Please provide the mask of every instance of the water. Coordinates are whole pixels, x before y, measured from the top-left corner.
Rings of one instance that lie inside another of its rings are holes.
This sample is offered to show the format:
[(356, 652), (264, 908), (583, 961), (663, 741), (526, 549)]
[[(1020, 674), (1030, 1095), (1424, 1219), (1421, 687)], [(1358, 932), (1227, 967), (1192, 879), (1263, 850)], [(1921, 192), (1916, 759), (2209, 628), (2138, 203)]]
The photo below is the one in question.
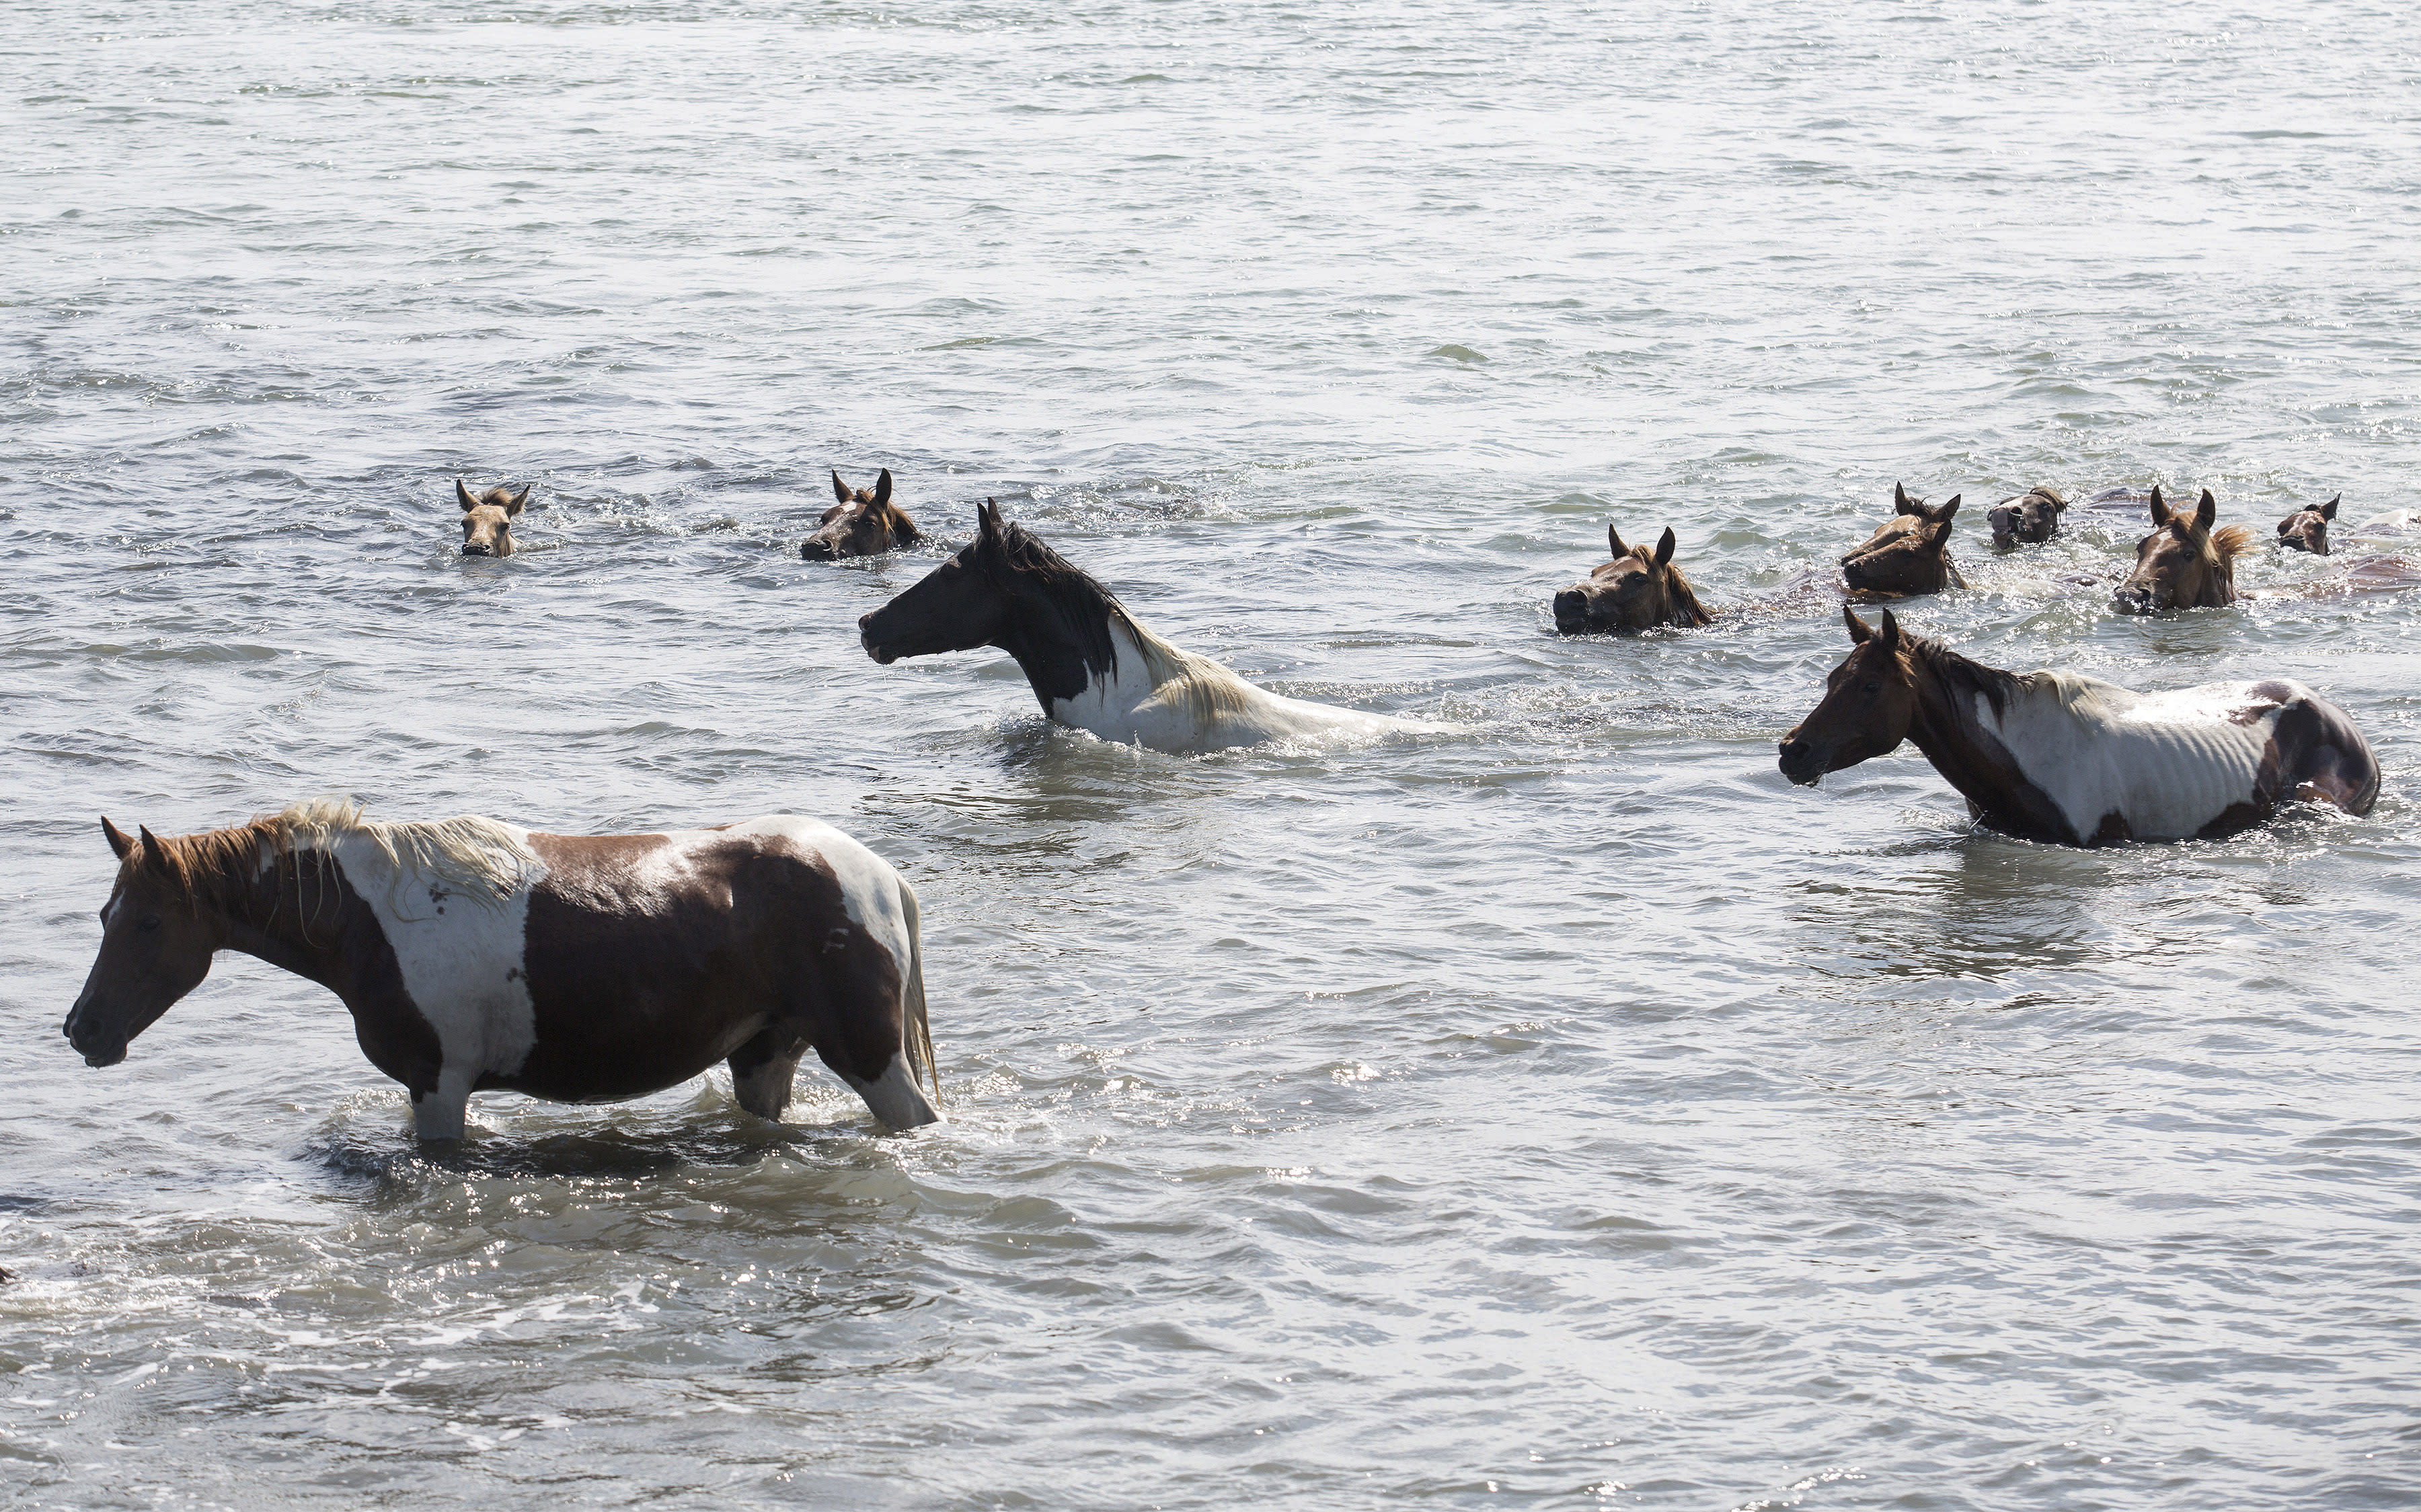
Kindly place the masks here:
[[(2395, 8), (1699, 5), (1667, 9), (1160, 4), (486, 8), (19, 7), (0, 52), (9, 163), (0, 223), (0, 657), (7, 1134), (0, 1180), (1, 1487), (24, 1506), (430, 1504), (473, 1497), (571, 1505), (2370, 1508), (2419, 1503), (2412, 920), (2421, 881), (2414, 599), (2293, 597), (2143, 622), (2066, 578), (2115, 571), (2141, 526), (2088, 512), (2047, 549), (1992, 560), (1982, 508), (2027, 485), (2209, 487), (2255, 527), (2343, 489), (2346, 522), (2416, 505), (2416, 23)], [(460, 1156), (422, 1155), (332, 999), (240, 956), (102, 1073), (56, 1037), (92, 953), (111, 868), (94, 817), (185, 832), (339, 787), (392, 818), (477, 810), (558, 832), (633, 830), (793, 809), (832, 818), (894, 861), (921, 891), (948, 1126), (894, 1138), (820, 1072), (787, 1128), (747, 1120), (712, 1079), (616, 1109), (482, 1098)], [(2231, 842), (2072, 853), (1969, 833), (1951, 791), (1910, 753), (1792, 790), (1772, 752), (1847, 643), (1821, 596), (1772, 597), (1867, 534), (1894, 483), (1964, 501), (1958, 552), (1976, 588), (1908, 606), (1908, 623), (1998, 665), (2070, 667), (2148, 688), (2288, 675), (2339, 698), (2381, 750), (2387, 795), (2366, 821), (2298, 817)], [(795, 558), (834, 468), (893, 471), (920, 522), (954, 541), (993, 495), (1174, 639), (1287, 693), (1470, 723), (1470, 737), (1172, 759), (1050, 729), (1002, 657), (870, 663), (851, 626), (940, 554), (832, 567)], [(1609, 516), (1634, 540), (1672, 524), (1705, 599), (1758, 612), (1696, 635), (1557, 640), (1547, 599), (1599, 560)], [(539, 485), (511, 560), (455, 556), (454, 475)], [(2241, 581), (2291, 591), (2344, 565), (2262, 553)]]

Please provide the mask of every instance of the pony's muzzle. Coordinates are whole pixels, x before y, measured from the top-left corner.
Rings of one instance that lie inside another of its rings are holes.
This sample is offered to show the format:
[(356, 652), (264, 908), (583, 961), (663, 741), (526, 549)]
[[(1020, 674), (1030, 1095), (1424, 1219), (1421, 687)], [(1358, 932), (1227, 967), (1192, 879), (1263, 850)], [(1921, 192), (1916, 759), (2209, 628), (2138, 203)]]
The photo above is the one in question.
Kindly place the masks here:
[(62, 1033), (89, 1068), (102, 1068), (118, 1064), (127, 1057), (129, 1039), (121, 1036), (114, 1039), (93, 1033), (86, 1017), (87, 1003), (80, 998), (62, 1023)]
[(461, 549), (461, 554), (464, 556), (492, 556), (493, 553), (491, 547), (483, 542), (465, 542)]
[(1807, 740), (1797, 739), (1787, 739), (1778, 743), (1778, 769), (1787, 779), (1795, 785), (1812, 787), (1817, 786), (1823, 772), (1813, 747)]
[(868, 622), (877, 611), (861, 617), (859, 622), (861, 644), (867, 655), (880, 665), (890, 665), (897, 660), (897, 653), (887, 651), (874, 637)]
[(1565, 633), (1576, 633), (1587, 629), (1587, 597), (1578, 589), (1567, 589), (1555, 595), (1552, 605), (1554, 621), (1559, 631)]
[(832, 542), (816, 537), (810, 537), (802, 541), (801, 555), (804, 560), (836, 560), (839, 554)]

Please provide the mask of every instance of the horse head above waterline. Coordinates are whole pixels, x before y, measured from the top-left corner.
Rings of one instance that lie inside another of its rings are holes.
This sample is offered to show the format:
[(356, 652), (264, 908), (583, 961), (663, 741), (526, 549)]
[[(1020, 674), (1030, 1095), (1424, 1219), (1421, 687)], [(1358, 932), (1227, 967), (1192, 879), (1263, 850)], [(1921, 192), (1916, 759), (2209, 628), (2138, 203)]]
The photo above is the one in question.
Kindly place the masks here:
[(2154, 530), (2138, 543), (2134, 567), (2114, 594), (2113, 607), (2124, 614), (2160, 614), (2175, 609), (2227, 606), (2237, 601), (2232, 571), (2235, 558), (2255, 541), (2252, 530), (2239, 524), (2214, 530), (2217, 504), (2213, 491), (2204, 488), (2194, 513), (2171, 509), (2155, 485), (2148, 502)]
[(876, 663), (991, 646), (1006, 651), (1020, 664), (1045, 716), (1106, 740), (1174, 754), (1191, 754), (1283, 740), (1448, 729), (1442, 726), (1284, 697), (1246, 682), (1217, 662), (1175, 647), (1144, 626), (1107, 589), (1022, 526), (1004, 521), (995, 500), (979, 507), (977, 538), (917, 583), (859, 621), (861, 644)]
[(1948, 554), (1953, 518), (1962, 499), (1956, 495), (1939, 507), (1907, 495), (1902, 486), (1895, 483), (1895, 516), (1876, 529), (1867, 541), (1841, 558), (1844, 580), (1850, 590), (1883, 596), (1909, 596), (1938, 592), (1948, 586), (1966, 586)]
[(1853, 650), (1829, 676), (1824, 698), (1778, 744), (1778, 767), (1793, 784), (1814, 787), (1823, 774), (1883, 755), (1910, 740), (1964, 798), (1978, 823), (2022, 839), (2086, 847), (2131, 841), (2224, 837), (2263, 821), (2289, 802), (2327, 803), (2355, 817), (2370, 812), (2381, 786), (2376, 756), (2346, 713), (2302, 684), (2277, 679), (2143, 694), (2092, 678), (2051, 672), (2014, 674), (1976, 662), (1938, 644), (1904, 632), (1887, 610), (1879, 631), (1844, 608)]
[(917, 1080), (933, 1075), (915, 896), (889, 866), (853, 840), (819, 821), (781, 814), (708, 829), (630, 835), (549, 835), (471, 816), (435, 821), (371, 823), (352, 804), (322, 799), (229, 828), (169, 838), (102, 828), (119, 863), (94, 965), (62, 1028), (89, 1066), (117, 1065), (134, 1037), (203, 980), (217, 949), (240, 949), (331, 989), (350, 1010), (364, 1054), (409, 1091), (421, 1138), (461, 1138), (469, 1096), (492, 1088), (571, 1103), (621, 1100), (676, 1084), (726, 1061), (742, 1108), (772, 1120), (789, 1104), (797, 1062), (811, 1048), (886, 1125), (906, 1129), (939, 1119)]
[(1607, 533), (1614, 559), (1595, 569), (1590, 576), (1555, 595), (1552, 605), (1557, 631), (1566, 634), (1643, 631), (1656, 626), (1700, 627), (1711, 622), (1684, 574), (1672, 562), (1676, 548), (1676, 533), (1667, 526), (1655, 548), (1626, 546), (1611, 522)]
[(2335, 518), (2341, 499), (2341, 492), (2320, 506), (2300, 509), (2280, 521), (2276, 528), (2277, 544), (2286, 549), (2304, 551), (2318, 555), (2330, 554), (2329, 525)]
[(892, 501), (893, 479), (885, 467), (871, 489), (851, 490), (835, 470), (831, 478), (837, 502), (823, 514), (819, 528), (802, 542), (801, 556), (807, 560), (833, 560), (874, 555), (916, 543), (924, 538), (908, 513)]
[(510, 522), (523, 511), (535, 484), (525, 485), (516, 496), (507, 486), (495, 486), (475, 496), (459, 478), (455, 484), (461, 513), (462, 535), (461, 555), (504, 557), (514, 553), (515, 549)]
[(2048, 540), (2057, 533), (2067, 503), (2058, 491), (2038, 485), (2022, 495), (2005, 499), (1991, 507), (1986, 514), (1995, 550), (2009, 550), (2022, 543), (2038, 544)]

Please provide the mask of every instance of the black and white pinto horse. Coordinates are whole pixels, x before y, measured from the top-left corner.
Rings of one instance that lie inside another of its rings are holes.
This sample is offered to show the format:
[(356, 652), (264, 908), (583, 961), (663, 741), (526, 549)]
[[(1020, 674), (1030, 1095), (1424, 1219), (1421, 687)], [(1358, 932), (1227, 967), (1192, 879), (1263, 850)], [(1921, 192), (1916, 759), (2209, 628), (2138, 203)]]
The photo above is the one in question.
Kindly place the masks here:
[(2211, 685), (2146, 695), (2096, 679), (2052, 672), (2019, 675), (1976, 663), (1934, 642), (1905, 634), (1888, 610), (1878, 632), (1846, 609), (1853, 651), (1830, 676), (1824, 700), (1779, 742), (1780, 772), (1794, 784), (1814, 786), (1823, 774), (1889, 753), (1909, 739), (1965, 798), (1978, 823), (2019, 838), (2086, 848), (2131, 841), (2224, 837), (2263, 821), (2290, 802), (2328, 803), (2353, 816), (2368, 814), (2380, 791), (2380, 770), (2370, 746), (2344, 711), (2300, 683), (2283, 680)]
[(884, 1124), (905, 1130), (939, 1120), (918, 1080), (933, 1074), (915, 895), (887, 864), (842, 833), (814, 819), (776, 815), (713, 828), (635, 835), (540, 834), (482, 817), (393, 824), (366, 821), (352, 803), (320, 799), (237, 826), (169, 839), (102, 826), (120, 863), (97, 958), (63, 1031), (91, 1067), (117, 1065), (133, 1039), (203, 980), (218, 949), (241, 950), (329, 988), (350, 1010), (367, 1059), (408, 1089), (421, 1139), (460, 1139), (471, 1094), (495, 1088), (562, 1102), (612, 1102), (660, 1091), (727, 1061), (741, 1107), (772, 1120), (789, 1106), (796, 1064), (811, 1047)]
[(1057, 724), (1088, 731), (1102, 740), (1173, 754), (1191, 754), (1283, 740), (1310, 742), (1335, 737), (1413, 732), (1444, 733), (1455, 728), (1285, 697), (1256, 687), (1210, 659), (1180, 649), (1146, 628), (1101, 584), (1064, 559), (1021, 525), (1004, 522), (995, 502), (979, 507), (976, 539), (859, 624), (863, 647), (876, 662), (993, 646), (1008, 653), (1022, 667), (1045, 715)]

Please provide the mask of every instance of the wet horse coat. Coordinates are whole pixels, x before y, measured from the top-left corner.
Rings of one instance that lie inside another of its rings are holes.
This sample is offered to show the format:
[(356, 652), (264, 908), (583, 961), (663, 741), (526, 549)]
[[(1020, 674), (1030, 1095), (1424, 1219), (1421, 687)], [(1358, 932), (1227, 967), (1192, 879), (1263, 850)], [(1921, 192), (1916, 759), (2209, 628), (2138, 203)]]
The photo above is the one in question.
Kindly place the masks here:
[(1846, 611), (1856, 648), (1832, 676), (1826, 699), (1780, 743), (1783, 775), (1803, 786), (1913, 740), (1986, 826), (2023, 838), (2087, 848), (2127, 841), (2224, 837), (2267, 819), (2289, 801), (2326, 802), (2358, 817), (2370, 811), (2381, 775), (2374, 754), (2346, 713), (2300, 683), (2279, 679), (2143, 694), (2092, 678), (2053, 672), (2018, 675), (1978, 664), (1934, 642), (1903, 635), (1887, 611), (1880, 633)]
[(908, 1129), (938, 1119), (917, 1079), (930, 1074), (915, 896), (884, 862), (841, 833), (814, 819), (774, 815), (711, 829), (613, 836), (547, 835), (476, 817), (418, 824), (370, 824), (348, 805), (320, 803), (205, 835), (131, 840), (102, 822), (121, 863), (99, 957), (64, 1030), (90, 1065), (115, 1065), (133, 1037), (203, 978), (214, 949), (240, 949), (330, 988), (350, 1009), (364, 1054), (410, 1092), (421, 1138), (460, 1138), (471, 1093), (496, 1088), (563, 1102), (610, 1102), (663, 1090), (727, 1060), (742, 1107), (771, 1119), (786, 1109), (798, 1059), (810, 1048), (888, 1125)]

